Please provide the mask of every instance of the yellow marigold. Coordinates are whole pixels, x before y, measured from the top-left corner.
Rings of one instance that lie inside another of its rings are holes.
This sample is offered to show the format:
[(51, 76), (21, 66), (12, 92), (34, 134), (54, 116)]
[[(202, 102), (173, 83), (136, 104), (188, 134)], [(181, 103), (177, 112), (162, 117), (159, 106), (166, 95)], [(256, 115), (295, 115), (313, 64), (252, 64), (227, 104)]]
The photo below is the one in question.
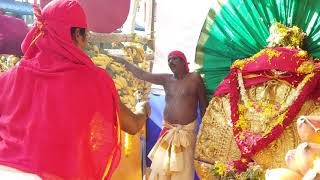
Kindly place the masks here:
[(243, 158), (242, 157), (241, 162), (246, 163), (247, 161), (247, 160)]
[(234, 62), (231, 67), (233, 68), (237, 67), (241, 69), (244, 67), (247, 62), (246, 59), (238, 59), (235, 61)]
[(290, 41), (289, 46), (296, 47), (298, 48), (301, 42), (299, 38), (299, 37), (294, 36), (290, 38)]
[(293, 25), (292, 30), (294, 33), (298, 33), (299, 34), (300, 33), (300, 29), (296, 26), (294, 26)]
[(314, 71), (315, 67), (312, 61), (308, 60), (310, 61), (307, 61), (303, 63), (298, 67), (297, 72), (302, 74), (306, 74), (310, 73)]
[(263, 137), (264, 136), (270, 133), (273, 128), (274, 127), (268, 126), (264, 131)]
[(287, 29), (285, 28), (279, 28), (279, 30), (278, 31), (283, 34), (287, 34)]
[(245, 138), (245, 137), (241, 132), (239, 135), (240, 140), (244, 140)]
[(239, 103), (238, 108), (239, 112), (243, 112), (246, 111), (246, 107), (244, 105), (240, 104)]
[(220, 162), (216, 162), (214, 166), (214, 168), (216, 171), (220, 176), (224, 176), (226, 172), (227, 167), (226, 164)]
[(307, 51), (301, 50), (294, 56), (296, 56), (300, 58), (304, 58), (308, 56), (308, 55)]
[(274, 57), (278, 57), (282, 54), (276, 50), (268, 49), (267, 49), (265, 53), (266, 53), (266, 54), (269, 58), (270, 59)]
[(248, 59), (251, 61), (257, 60), (255, 59), (259, 57), (267, 50), (265, 49), (264, 49), (259, 52), (255, 54), (251, 57)]
[(249, 101), (251, 100), (246, 100), (248, 101), (246, 102), (249, 107), (253, 107), (253, 102)]
[(246, 121), (246, 120), (243, 115), (240, 115), (238, 121), (237, 121), (235, 126), (242, 129), (242, 130), (246, 130), (249, 129), (249, 125), (248, 124)]
[(256, 58), (260, 57), (263, 52), (264, 54), (265, 50), (264, 48), (263, 50), (262, 50), (259, 52), (248, 58), (244, 59), (238, 59), (234, 61), (231, 67), (232, 68), (239, 67), (237, 68), (243, 69), (244, 66), (248, 63), (256, 60)]
[(280, 115), (279, 115), (272, 121), (270, 125), (269, 124), (265, 130), (264, 129), (264, 133), (263, 137), (264, 136), (270, 133), (272, 129), (276, 126), (280, 124), (282, 124), (282, 123), (284, 120), (286, 116), (287, 112), (286, 110), (285, 112)]
[(283, 124), (282, 123), (286, 116), (287, 112), (287, 111), (284, 113), (283, 113), (277, 117), (275, 121), (273, 123), (274, 127), (275, 126), (279, 124)]
[(266, 117), (268, 117), (272, 116), (272, 110), (269, 108), (265, 108), (263, 112)]
[(278, 22), (276, 23), (270, 27), (270, 35), (267, 40), (269, 43), (268, 47), (275, 47), (280, 46), (285, 47), (300, 48), (301, 45), (306, 34), (304, 33), (302, 29), (300, 29), (296, 26), (291, 27), (287, 27), (282, 24)]
[(270, 103), (267, 103), (266, 102), (265, 107), (270, 109), (274, 109), (274, 105)]

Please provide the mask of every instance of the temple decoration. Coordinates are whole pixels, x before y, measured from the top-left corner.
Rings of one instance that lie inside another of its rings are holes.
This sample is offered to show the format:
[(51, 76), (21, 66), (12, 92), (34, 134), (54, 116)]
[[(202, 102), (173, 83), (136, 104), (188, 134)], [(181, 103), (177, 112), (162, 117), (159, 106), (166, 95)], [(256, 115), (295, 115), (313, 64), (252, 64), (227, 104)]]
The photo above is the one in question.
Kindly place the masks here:
[(264, 171), (269, 168), (281, 167), (285, 165), (284, 157), (287, 151), (296, 147), (301, 142), (293, 122), (301, 115), (320, 114), (320, 107), (317, 101), (311, 94), (316, 89), (319, 78), (318, 62), (309, 56), (307, 52), (301, 49), (302, 44), (305, 33), (296, 26), (288, 28), (278, 22), (270, 28), (269, 45), (251, 57), (237, 60), (232, 64), (230, 73), (221, 83), (216, 90), (214, 96), (209, 105), (201, 125), (196, 146), (195, 165), (198, 173), (202, 179), (209, 179), (215, 177), (223, 178), (240, 179), (244, 177), (264, 177)]

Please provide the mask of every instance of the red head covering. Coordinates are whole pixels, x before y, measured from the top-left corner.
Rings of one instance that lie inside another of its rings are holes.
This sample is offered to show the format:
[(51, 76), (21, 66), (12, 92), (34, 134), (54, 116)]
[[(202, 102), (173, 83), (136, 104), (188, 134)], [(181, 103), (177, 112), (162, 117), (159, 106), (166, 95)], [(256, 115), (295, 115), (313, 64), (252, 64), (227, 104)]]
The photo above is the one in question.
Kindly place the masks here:
[(36, 25), (28, 34), (23, 43), (22, 48), (25, 55), (20, 65), (1, 75), (0, 82), (0, 164), (37, 174), (44, 179), (62, 179), (66, 180), (81, 179), (109, 179), (120, 158), (120, 133), (117, 115), (118, 103), (118, 96), (113, 81), (103, 70), (96, 67), (87, 55), (72, 43), (70, 32), (71, 27), (87, 27), (85, 14), (78, 2), (71, 0), (54, 0), (45, 7), (42, 13), (36, 7), (35, 14), (38, 20)]
[(168, 54), (168, 58), (174, 57), (178, 57), (184, 61), (185, 63), (185, 68), (188, 73), (189, 71), (189, 66), (188, 68), (189, 61), (188, 63), (185, 55), (183, 52), (176, 50), (174, 51), (173, 51)]

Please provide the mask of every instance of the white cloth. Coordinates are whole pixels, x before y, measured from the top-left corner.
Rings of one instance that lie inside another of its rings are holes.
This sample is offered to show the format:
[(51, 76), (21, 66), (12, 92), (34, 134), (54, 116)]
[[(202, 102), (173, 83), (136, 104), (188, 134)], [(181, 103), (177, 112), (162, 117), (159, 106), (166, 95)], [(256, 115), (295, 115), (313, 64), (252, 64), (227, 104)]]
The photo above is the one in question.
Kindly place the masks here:
[(152, 160), (151, 169), (151, 173), (149, 177), (150, 180), (194, 180), (193, 165), (194, 148), (195, 140), (195, 135), (196, 121), (194, 121), (187, 125), (174, 125), (164, 121), (164, 127), (169, 129), (160, 137), (155, 145), (150, 152), (148, 156)]
[(0, 180), (43, 180), (40, 177), (34, 174), (28, 173), (23, 172), (16, 169), (1, 165), (0, 166)]

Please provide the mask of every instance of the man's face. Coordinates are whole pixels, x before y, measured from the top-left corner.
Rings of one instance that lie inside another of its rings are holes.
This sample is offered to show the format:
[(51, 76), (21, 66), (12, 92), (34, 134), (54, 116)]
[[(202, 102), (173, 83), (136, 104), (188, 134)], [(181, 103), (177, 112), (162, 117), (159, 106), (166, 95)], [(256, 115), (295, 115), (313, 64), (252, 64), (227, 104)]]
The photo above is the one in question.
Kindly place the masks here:
[(181, 58), (177, 57), (170, 57), (168, 60), (168, 64), (170, 68), (173, 73), (179, 73), (184, 71), (185, 69), (185, 63)]

